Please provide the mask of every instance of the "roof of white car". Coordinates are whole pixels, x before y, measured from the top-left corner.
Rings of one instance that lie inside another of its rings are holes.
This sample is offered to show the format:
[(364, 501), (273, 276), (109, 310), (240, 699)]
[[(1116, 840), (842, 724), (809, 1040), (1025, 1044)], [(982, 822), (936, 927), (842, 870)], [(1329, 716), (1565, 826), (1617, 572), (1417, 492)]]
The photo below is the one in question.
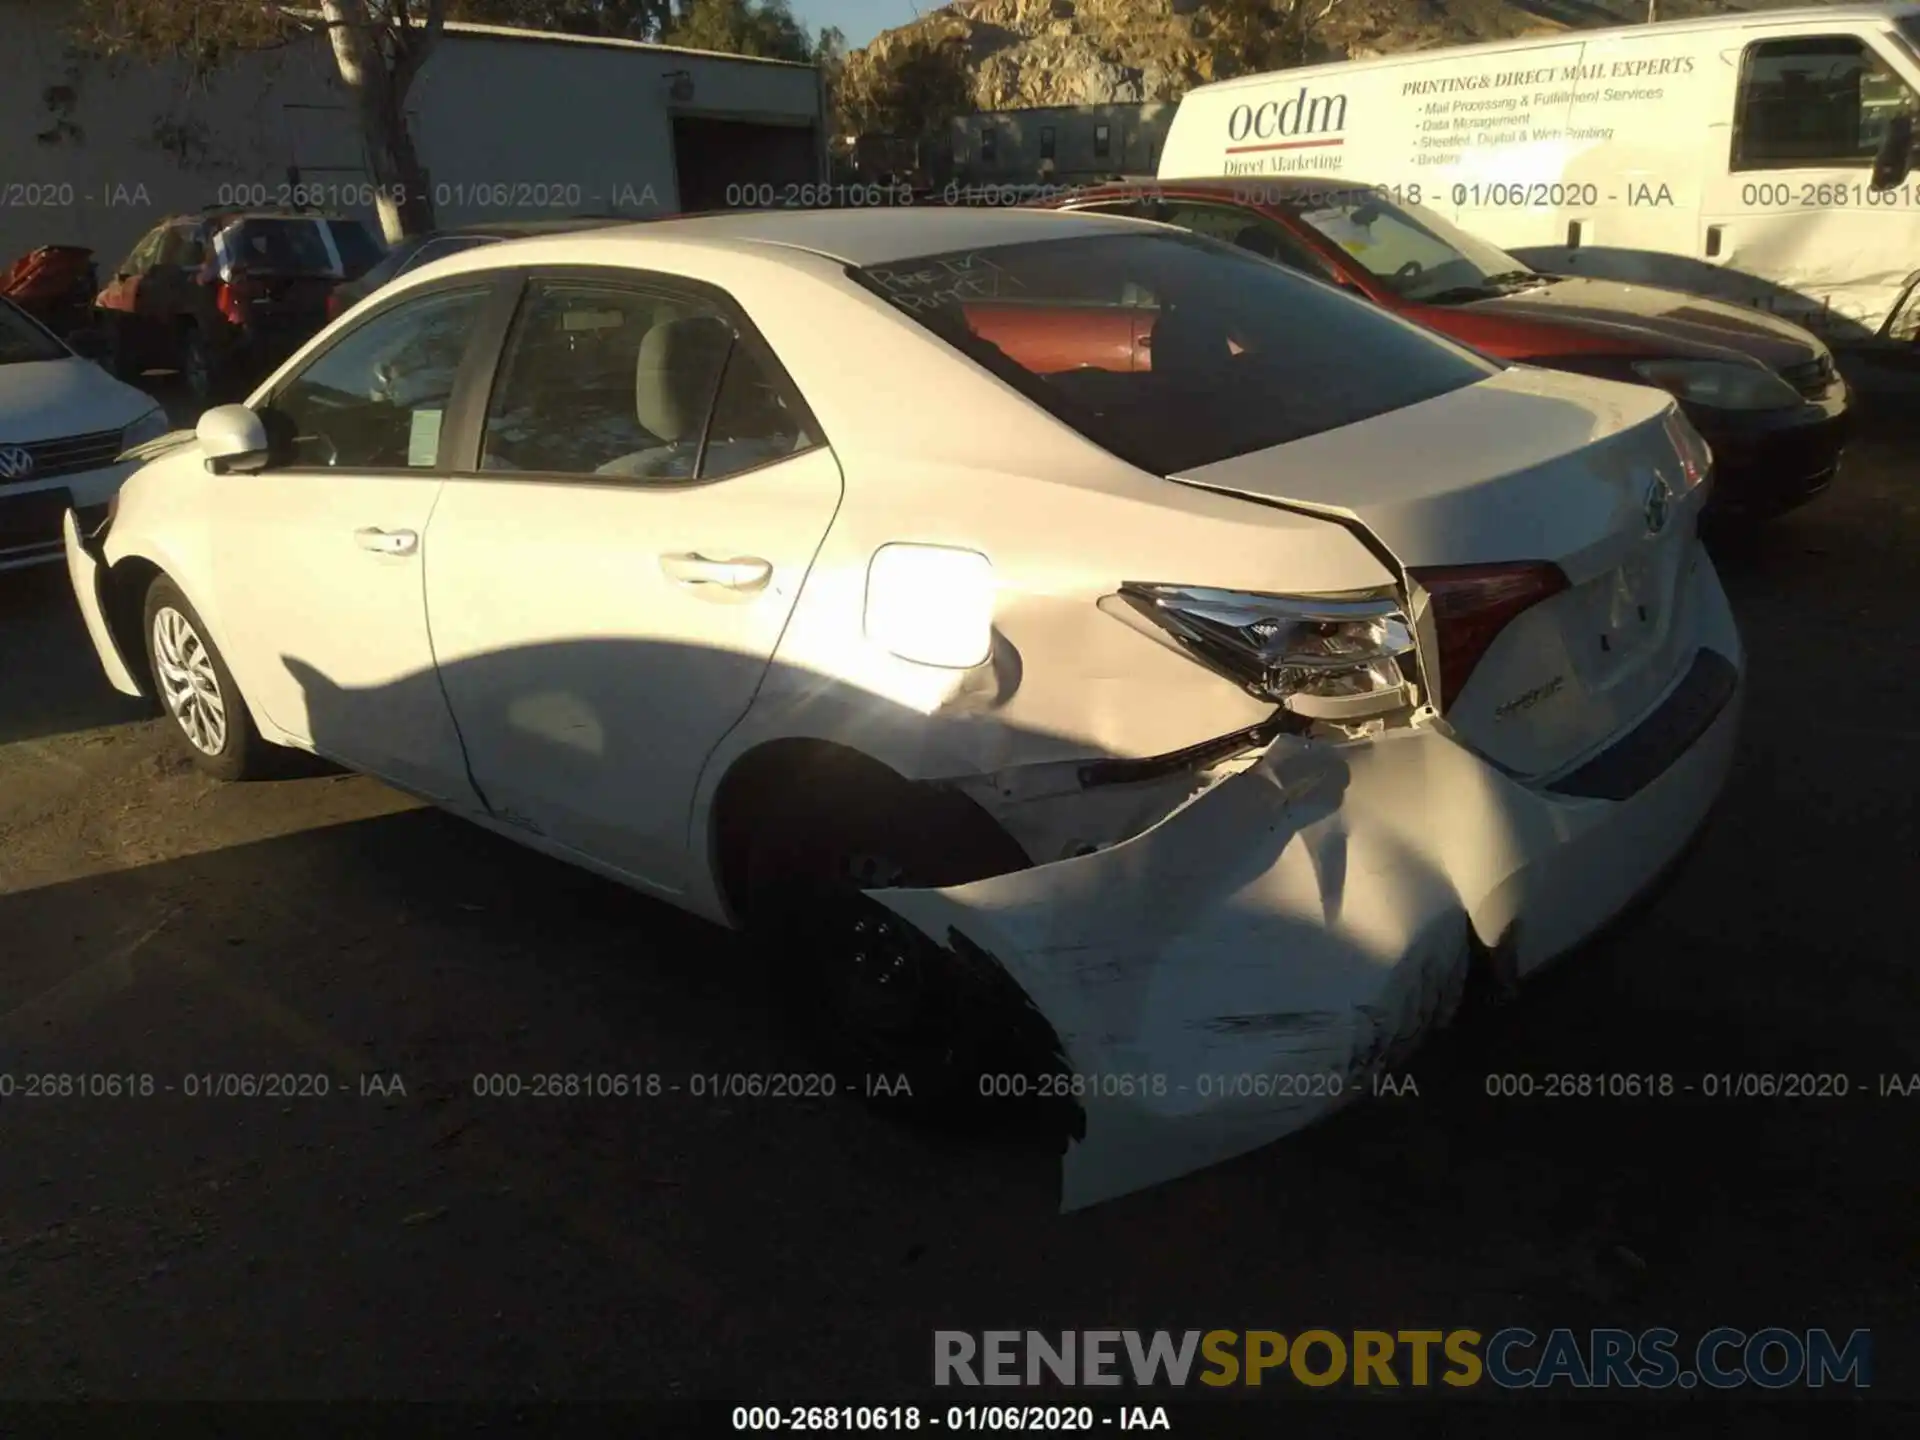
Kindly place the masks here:
[(563, 242), (569, 257), (582, 263), (634, 263), (633, 247), (666, 241), (681, 245), (749, 243), (794, 248), (862, 267), (933, 254), (1135, 228), (1139, 222), (1106, 216), (1008, 208), (965, 208), (928, 205), (866, 209), (747, 211), (669, 219), (513, 242), (463, 254), (440, 264), (468, 258), (471, 268), (514, 263), (513, 254), (535, 244), (550, 249)]

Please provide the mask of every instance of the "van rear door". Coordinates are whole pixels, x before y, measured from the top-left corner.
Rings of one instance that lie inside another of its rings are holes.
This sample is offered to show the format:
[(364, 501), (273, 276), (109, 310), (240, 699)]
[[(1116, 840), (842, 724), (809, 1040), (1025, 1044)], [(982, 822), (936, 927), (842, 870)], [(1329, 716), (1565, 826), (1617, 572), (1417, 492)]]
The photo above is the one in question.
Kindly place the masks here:
[(1872, 166), (1893, 115), (1914, 104), (1920, 65), (1888, 38), (1837, 24), (1791, 35), (1764, 34), (1725, 54), (1737, 75), (1728, 111), (1716, 116), (1695, 253), (1714, 278), (1710, 294), (1774, 310), (1843, 342), (1871, 337), (1883, 326), (1920, 259), (1920, 177), (1878, 194), (1871, 189)]

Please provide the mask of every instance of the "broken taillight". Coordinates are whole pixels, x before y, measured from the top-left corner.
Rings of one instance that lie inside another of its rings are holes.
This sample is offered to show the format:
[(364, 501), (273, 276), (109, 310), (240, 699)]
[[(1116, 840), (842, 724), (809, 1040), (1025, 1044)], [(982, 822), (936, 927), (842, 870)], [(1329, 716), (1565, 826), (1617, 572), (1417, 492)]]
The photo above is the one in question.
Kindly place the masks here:
[(1558, 566), (1544, 561), (1414, 569), (1408, 574), (1427, 594), (1435, 624), (1441, 711), (1448, 710), (1491, 645), (1509, 623), (1536, 604), (1570, 588), (1567, 578)]
[(1255, 694), (1307, 719), (1341, 723), (1365, 721), (1408, 709), (1414, 692), (1400, 662), (1417, 648), (1399, 597), (1375, 592), (1317, 596), (1247, 592), (1198, 586), (1128, 582), (1111, 600), (1126, 608), (1119, 611), (1104, 600), (1101, 607), (1123, 619), (1128, 612), (1145, 619), (1191, 657)]

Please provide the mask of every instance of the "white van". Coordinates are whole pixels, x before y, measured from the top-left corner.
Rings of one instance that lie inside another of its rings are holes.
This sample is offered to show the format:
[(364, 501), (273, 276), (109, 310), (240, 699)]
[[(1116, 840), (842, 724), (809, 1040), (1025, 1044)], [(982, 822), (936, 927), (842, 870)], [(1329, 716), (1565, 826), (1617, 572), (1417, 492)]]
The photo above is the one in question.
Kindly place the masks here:
[(1914, 174), (1913, 117), (1920, 86), (1920, 4), (1879, 3), (1756, 12), (1691, 21), (1591, 30), (1256, 75), (1196, 88), (1180, 102), (1162, 157), (1160, 179), (1324, 173), (1424, 204), (1543, 270), (1657, 284), (1773, 309), (1844, 343), (1883, 335), (1909, 339), (1920, 326), (1920, 174)]

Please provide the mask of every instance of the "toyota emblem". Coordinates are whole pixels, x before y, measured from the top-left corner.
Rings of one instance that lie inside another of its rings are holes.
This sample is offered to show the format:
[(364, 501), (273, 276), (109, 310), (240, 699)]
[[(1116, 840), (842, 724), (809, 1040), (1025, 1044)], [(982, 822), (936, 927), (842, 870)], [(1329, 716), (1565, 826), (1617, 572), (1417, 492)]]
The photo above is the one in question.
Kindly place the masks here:
[(31, 476), (35, 468), (35, 460), (33, 454), (23, 446), (0, 446), (0, 479), (21, 480)]
[(1656, 537), (1665, 527), (1670, 515), (1673, 491), (1662, 475), (1656, 472), (1645, 494), (1643, 513), (1647, 535)]

